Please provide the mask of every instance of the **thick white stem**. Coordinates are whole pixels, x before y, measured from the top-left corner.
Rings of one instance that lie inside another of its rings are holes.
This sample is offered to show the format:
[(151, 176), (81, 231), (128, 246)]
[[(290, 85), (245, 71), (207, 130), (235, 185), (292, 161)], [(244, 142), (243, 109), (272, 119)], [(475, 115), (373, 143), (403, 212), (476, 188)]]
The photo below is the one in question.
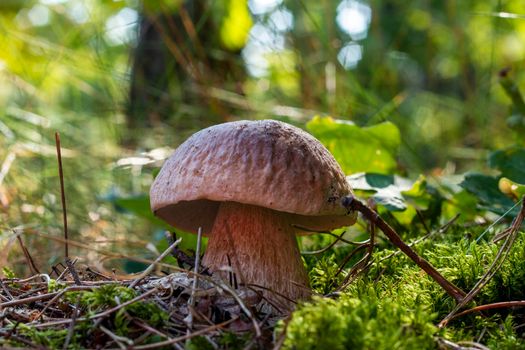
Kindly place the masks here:
[(307, 298), (310, 294), (307, 275), (302, 262), (295, 236), (295, 231), (285, 214), (265, 208), (233, 202), (223, 202), (220, 206), (209, 240), (203, 264), (227, 281), (229, 273), (220, 271), (230, 267), (236, 275), (237, 282), (241, 284), (253, 284), (267, 288), (272, 291), (263, 291), (263, 295), (286, 310), (292, 309), (293, 304), (275, 293), (281, 294), (294, 301)]

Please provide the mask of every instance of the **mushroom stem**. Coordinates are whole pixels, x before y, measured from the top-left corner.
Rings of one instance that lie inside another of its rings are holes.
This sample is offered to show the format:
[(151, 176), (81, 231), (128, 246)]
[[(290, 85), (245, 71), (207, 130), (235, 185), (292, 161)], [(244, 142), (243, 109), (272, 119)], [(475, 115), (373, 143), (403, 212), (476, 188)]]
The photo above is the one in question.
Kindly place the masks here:
[(294, 301), (307, 298), (310, 294), (308, 279), (300, 254), (295, 237), (295, 231), (285, 214), (269, 209), (251, 205), (247, 205), (234, 202), (222, 202), (220, 207), (211, 232), (206, 253), (203, 259), (203, 264), (209, 268), (212, 272), (225, 280), (229, 280), (228, 266), (235, 274), (236, 281), (240, 284), (263, 286), (262, 295), (283, 310), (290, 310), (294, 304), (286, 298)]

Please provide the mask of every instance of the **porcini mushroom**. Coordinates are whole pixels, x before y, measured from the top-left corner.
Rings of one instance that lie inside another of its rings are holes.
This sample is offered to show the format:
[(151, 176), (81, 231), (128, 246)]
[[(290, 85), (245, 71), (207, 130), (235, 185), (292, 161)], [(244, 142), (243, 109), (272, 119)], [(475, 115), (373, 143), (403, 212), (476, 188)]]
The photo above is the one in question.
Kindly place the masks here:
[(260, 121), (242, 121), (220, 124), (197, 132), (177, 148), (172, 156), (166, 161), (151, 187), (150, 194), (152, 212), (178, 229), (195, 233), (200, 227), (204, 235), (209, 236), (208, 246), (202, 262), (215, 274), (225, 279), (224, 269), (230, 266), (240, 283), (263, 287), (263, 295), (288, 310), (292, 304), (288, 301), (307, 298), (310, 294), (308, 277), (303, 265), (295, 236), (317, 230), (329, 230), (354, 224), (357, 213), (347, 211), (340, 203), (342, 198), (353, 193), (340, 167), (328, 150), (314, 137), (298, 128), (279, 121), (264, 120)]

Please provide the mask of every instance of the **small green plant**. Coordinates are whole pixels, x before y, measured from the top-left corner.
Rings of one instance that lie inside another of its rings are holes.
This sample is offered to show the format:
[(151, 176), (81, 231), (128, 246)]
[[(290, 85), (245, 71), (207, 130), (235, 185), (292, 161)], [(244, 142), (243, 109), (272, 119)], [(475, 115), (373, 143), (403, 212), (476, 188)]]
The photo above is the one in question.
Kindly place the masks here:
[(48, 282), (48, 291), (49, 293), (54, 292), (61, 290), (62, 290), (68, 286), (64, 283), (62, 283), (54, 279), (50, 279)]
[(339, 270), (339, 267), (335, 260), (334, 255), (325, 255), (319, 259), (311, 269), (309, 273), (310, 282), (312, 290), (320, 294), (326, 294), (333, 290), (334, 287), (338, 285), (345, 276), (341, 273), (336, 275)]
[[(108, 284), (95, 289), (93, 291), (69, 292), (66, 297), (70, 302), (74, 303), (78, 301), (80, 307), (86, 309), (89, 314), (93, 315), (131, 300), (137, 296), (136, 290), (117, 284)], [(169, 317), (166, 311), (162, 310), (156, 303), (145, 300), (140, 300), (117, 310), (110, 320), (114, 326), (115, 332), (120, 335), (126, 335), (129, 331), (130, 321), (133, 316), (147, 323), (153, 327), (162, 327)]]
[[(21, 328), (19, 333), (29, 338), (33, 342), (51, 349), (57, 349), (62, 348), (65, 341), (68, 333), (68, 329), (52, 329), (54, 328), (46, 329), (39, 329), (21, 324), (17, 327)], [(78, 339), (79, 341), (83, 333), (75, 331), (70, 341), (68, 348), (74, 349), (78, 349), (81, 347), (77, 345), (76, 346)]]
[(4, 266), (2, 269), (2, 271), (5, 277), (11, 279), (16, 277), (14, 271), (7, 266)]
[(118, 284), (107, 284), (109, 285), (104, 285), (91, 291), (73, 292), (67, 293), (67, 297), (70, 301), (74, 302), (78, 299), (81, 307), (87, 308), (90, 312), (95, 312), (98, 310), (116, 306), (117, 305), (123, 303), (132, 299), (136, 296), (136, 292), (132, 289)]

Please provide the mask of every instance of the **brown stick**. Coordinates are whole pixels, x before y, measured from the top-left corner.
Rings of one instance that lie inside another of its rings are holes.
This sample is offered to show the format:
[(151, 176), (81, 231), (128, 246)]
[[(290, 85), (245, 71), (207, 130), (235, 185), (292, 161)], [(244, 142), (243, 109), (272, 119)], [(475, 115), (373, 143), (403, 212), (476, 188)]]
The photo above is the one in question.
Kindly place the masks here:
[(90, 286), (72, 286), (74, 287), (69, 287), (59, 292), (54, 292), (43, 294), (38, 295), (22, 299), (13, 300), (8, 302), (0, 303), (0, 309), (1, 309), (22, 304), (25, 304), (37, 301), (43, 301), (51, 299), (68, 291), (91, 290), (94, 288)]
[(61, 198), (63, 213), (64, 239), (65, 237), (65, 259), (68, 259), (69, 255), (68, 244), (68, 233), (67, 216), (66, 203), (64, 185), (63, 171), (62, 162), (61, 151), (60, 140), (60, 136), (58, 132), (55, 132), (55, 137), (57, 154), (60, 186), (61, 194)]
[(37, 274), (41, 274), (34, 262), (29, 252), (25, 246), (19, 234), (18, 233), (16, 237), (18, 241), (23, 253), (27, 263), (33, 275)]
[(436, 270), (430, 263), (420, 256), (406, 244), (390, 225), (383, 220), (377, 213), (358, 200), (351, 196), (343, 197), (342, 204), (343, 206), (350, 211), (359, 211), (369, 220), (382, 230), (392, 243), (395, 245), (409, 257), (443, 288), (446, 292), (458, 302), (462, 301), (466, 294), (466, 293), (451, 283)]
[(454, 315), (448, 319), (448, 321), (465, 315), (471, 313), (476, 312), (493, 309), (502, 308), (521, 307), (525, 307), (525, 301), (508, 301), (504, 302), (499, 302), (488, 304), (481, 305), (461, 312)]
[[(157, 289), (153, 288), (142, 294), (124, 303), (118, 305), (112, 308), (106, 310), (100, 313), (83, 317), (77, 318), (76, 321), (79, 322), (103, 318), (108, 316), (117, 311), (131, 304), (143, 299), (157, 291)], [(47, 322), (45, 323), (31, 323), (27, 324), (28, 326), (38, 328), (48, 327), (60, 325), (69, 324), (73, 319), (62, 319), (60, 320)], [(81, 290), (88, 290), (88, 287), (82, 286), (77, 286), (73, 287), (70, 287), (60, 292), (51, 293), (44, 295), (47, 297), (52, 297), (61, 294), (61, 295), (68, 291)], [(0, 304), (0, 306), (8, 305), (6, 306), (12, 306), (15, 302), (7, 302), (7, 303)], [(36, 297), (24, 299), (25, 302), (31, 302), (36, 300), (28, 300), (31, 299), (36, 299)]]
[(76, 321), (78, 317), (80, 312), (79, 307), (80, 300), (80, 296), (79, 296), (75, 305), (72, 316), (70, 325), (69, 326), (67, 335), (63, 345), (63, 349), (66, 350), (69, 346), (71, 340), (74, 333)]
[(175, 344), (182, 341), (193, 338), (193, 337), (208, 333), (209, 332), (220, 329), (225, 326), (237, 320), (238, 318), (237, 316), (233, 318), (221, 323), (213, 325), (209, 327), (198, 330), (188, 335), (178, 337), (169, 339), (164, 341), (143, 345), (134, 346), (133, 349), (154, 349), (163, 347)]
[(65, 260), (67, 267), (76, 285), (81, 285), (83, 284), (76, 270), (74, 265), (76, 261), (74, 262), (73, 262), (68, 258)]

